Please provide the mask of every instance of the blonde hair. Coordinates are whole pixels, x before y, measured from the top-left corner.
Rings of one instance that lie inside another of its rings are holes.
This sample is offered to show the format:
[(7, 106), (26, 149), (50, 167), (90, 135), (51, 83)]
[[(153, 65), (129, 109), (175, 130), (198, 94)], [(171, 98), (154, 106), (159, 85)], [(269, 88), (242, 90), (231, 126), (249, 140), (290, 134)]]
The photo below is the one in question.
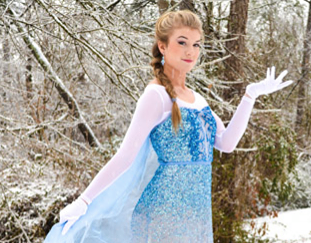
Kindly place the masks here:
[[(204, 33), (202, 27), (202, 23), (198, 16), (189, 10), (181, 10), (177, 11), (172, 11), (166, 12), (160, 16), (156, 23), (155, 28), (155, 42), (152, 48), (152, 52), (153, 58), (150, 64), (153, 68), (154, 75), (166, 89), (167, 92), (171, 98), (176, 98), (176, 94), (173, 86), (171, 82), (168, 77), (164, 73), (164, 69), (161, 63), (162, 58), (162, 54), (158, 47), (158, 41), (162, 41), (167, 47), (170, 36), (176, 28), (187, 27), (198, 30), (200, 32), (203, 43), (204, 41)], [(177, 133), (177, 129), (181, 121), (181, 115), (180, 110), (175, 100), (172, 107), (172, 124), (175, 130), (175, 133)]]

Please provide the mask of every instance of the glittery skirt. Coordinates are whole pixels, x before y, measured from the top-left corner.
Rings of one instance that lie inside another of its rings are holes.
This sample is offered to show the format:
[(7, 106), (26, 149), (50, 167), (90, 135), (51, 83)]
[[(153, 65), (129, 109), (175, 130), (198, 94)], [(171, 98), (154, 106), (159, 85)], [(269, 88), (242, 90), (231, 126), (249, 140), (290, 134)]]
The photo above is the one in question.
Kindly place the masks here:
[(209, 243), (213, 242), (211, 203), (211, 162), (204, 162), (202, 163), (172, 163), (160, 164), (153, 177), (144, 190), (133, 212), (131, 225), (132, 231), (132, 243), (150, 242), (173, 243)]

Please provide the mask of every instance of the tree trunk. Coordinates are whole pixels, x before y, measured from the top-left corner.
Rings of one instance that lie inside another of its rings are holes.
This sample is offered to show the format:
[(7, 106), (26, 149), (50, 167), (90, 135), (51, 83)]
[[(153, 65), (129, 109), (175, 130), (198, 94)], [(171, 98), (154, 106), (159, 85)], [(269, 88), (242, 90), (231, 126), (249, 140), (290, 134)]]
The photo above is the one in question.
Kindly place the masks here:
[(194, 12), (195, 8), (194, 7), (194, 1), (192, 0), (185, 0), (181, 1), (181, 2), (179, 6), (179, 9), (182, 10), (187, 9), (193, 12)]
[[(158, 6), (160, 15), (161, 15), (171, 7), (175, 5), (176, 3), (176, 1), (160, 0), (158, 0), (157, 4)], [(182, 10), (187, 9), (193, 12), (194, 12), (195, 8), (194, 7), (194, 1), (192, 0), (182, 0), (179, 5), (179, 9)]]
[(161, 15), (168, 9), (169, 5), (168, 1), (166, 0), (158, 0), (158, 4), (159, 14)]
[(167, 0), (158, 0), (157, 3), (159, 11), (160, 16), (161, 15), (166, 11), (168, 10), (168, 8), (176, 4), (176, 2), (174, 1), (170, 1), (170, 2)]
[[(227, 50), (232, 56), (224, 62), (226, 69), (224, 74), (226, 80), (230, 81), (234, 81), (243, 78), (244, 74), (243, 67), (243, 63), (241, 59), (245, 53), (246, 48), (245, 45), (245, 39), (247, 22), (248, 16), (248, 12), (249, 0), (232, 0), (230, 6), (230, 15), (228, 21), (228, 39), (236, 38), (234, 40), (230, 40), (226, 42), (226, 46)], [(243, 87), (243, 83), (231, 85), (230, 89), (225, 92), (225, 98), (231, 99), (235, 93), (240, 95)]]
[(204, 6), (206, 14), (206, 18), (204, 24), (203, 22), (203, 27), (205, 35), (210, 36), (212, 35), (214, 31), (213, 30), (213, 11), (214, 5), (213, 7), (213, 2), (207, 2), (209, 3), (204, 3)]
[(33, 90), (32, 73), (32, 63), (31, 65), (32, 58), (30, 57), (28, 57), (26, 67), (26, 80), (25, 78), (26, 84), (27, 98), (30, 99), (32, 99), (33, 95)]
[(295, 130), (298, 136), (298, 142), (302, 143), (306, 141), (304, 130), (307, 126), (308, 125), (303, 123), (308, 122), (306, 118), (304, 116), (306, 108), (306, 102), (308, 87), (308, 83), (307, 83), (310, 78), (310, 66), (311, 44), (311, 3), (309, 3), (309, 12), (308, 16), (306, 32), (306, 36), (304, 42), (304, 48), (302, 62), (302, 75), (299, 81), (299, 87), (297, 101), (297, 108), (296, 115)]
[(7, 83), (11, 83), (11, 76), (9, 68), (10, 56), (10, 52), (9, 37), (9, 27), (8, 27), (4, 29), (5, 34), (4, 35), (5, 37), (3, 41), (3, 58), (4, 62), (3, 67), (3, 81), (5, 81)]

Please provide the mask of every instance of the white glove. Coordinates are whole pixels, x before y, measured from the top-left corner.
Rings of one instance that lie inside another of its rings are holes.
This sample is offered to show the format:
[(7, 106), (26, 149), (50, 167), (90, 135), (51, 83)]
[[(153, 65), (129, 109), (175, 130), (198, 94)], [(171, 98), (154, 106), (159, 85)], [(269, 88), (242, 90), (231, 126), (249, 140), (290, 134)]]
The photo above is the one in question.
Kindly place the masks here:
[(62, 231), (62, 235), (65, 235), (66, 233), (69, 229), (80, 217), (86, 213), (87, 209), (87, 205), (85, 201), (80, 197), (73, 202), (60, 211), (60, 223), (67, 221), (67, 222), (64, 226), (63, 230)]
[(292, 80), (288, 81), (282, 83), (282, 80), (288, 72), (286, 71), (288, 70), (283, 71), (275, 80), (275, 69), (274, 65), (271, 69), (271, 73), (269, 67), (267, 70), (267, 78), (262, 81), (258, 83), (254, 83), (250, 84), (246, 87), (246, 93), (254, 99), (261, 95), (268, 94), (272, 93), (276, 91), (284, 88), (288, 86), (294, 82)]

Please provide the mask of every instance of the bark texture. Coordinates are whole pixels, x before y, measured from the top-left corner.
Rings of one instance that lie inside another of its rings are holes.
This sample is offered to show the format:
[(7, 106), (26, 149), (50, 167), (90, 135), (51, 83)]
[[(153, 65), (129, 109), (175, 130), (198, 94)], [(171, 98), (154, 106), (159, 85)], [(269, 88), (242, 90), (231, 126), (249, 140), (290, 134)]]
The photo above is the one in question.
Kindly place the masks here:
[[(225, 79), (229, 81), (235, 81), (239, 79), (244, 77), (243, 64), (242, 58), (246, 51), (245, 42), (246, 29), (248, 16), (248, 12), (249, 0), (232, 0), (230, 6), (230, 13), (228, 21), (228, 39), (229, 39), (226, 43), (226, 48), (231, 57), (227, 59), (224, 63), (226, 68), (225, 73)], [(230, 89), (225, 92), (225, 98), (231, 99), (235, 93), (240, 95), (243, 87), (243, 83), (242, 82), (238, 84), (231, 85)]]
[(309, 3), (309, 10), (306, 31), (306, 36), (304, 42), (304, 48), (302, 62), (301, 73), (302, 75), (299, 81), (299, 85), (297, 101), (297, 110), (296, 115), (295, 130), (298, 136), (298, 141), (302, 142), (305, 141), (305, 135), (304, 128), (308, 125), (303, 123), (306, 122), (308, 122), (306, 117), (305, 116), (305, 112), (307, 104), (306, 105), (308, 88), (308, 83), (310, 76), (310, 66), (311, 44), (311, 3)]
[(182, 0), (180, 4), (179, 7), (180, 5), (180, 10), (188, 9), (189, 10), (193, 12), (194, 12), (195, 8), (194, 1), (192, 0), (183, 0), (183, 2)]

